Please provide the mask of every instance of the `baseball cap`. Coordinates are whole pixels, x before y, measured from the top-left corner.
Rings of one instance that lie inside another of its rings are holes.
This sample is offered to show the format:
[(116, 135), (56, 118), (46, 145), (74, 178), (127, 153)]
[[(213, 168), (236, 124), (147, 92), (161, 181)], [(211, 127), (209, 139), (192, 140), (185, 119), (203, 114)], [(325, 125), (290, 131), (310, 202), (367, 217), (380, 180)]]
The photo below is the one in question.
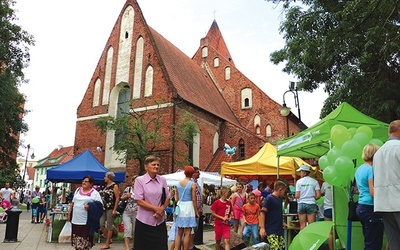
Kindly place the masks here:
[(310, 172), (310, 167), (305, 165), (303, 165), (299, 167), (296, 171), (301, 171), (301, 170), (305, 171)]

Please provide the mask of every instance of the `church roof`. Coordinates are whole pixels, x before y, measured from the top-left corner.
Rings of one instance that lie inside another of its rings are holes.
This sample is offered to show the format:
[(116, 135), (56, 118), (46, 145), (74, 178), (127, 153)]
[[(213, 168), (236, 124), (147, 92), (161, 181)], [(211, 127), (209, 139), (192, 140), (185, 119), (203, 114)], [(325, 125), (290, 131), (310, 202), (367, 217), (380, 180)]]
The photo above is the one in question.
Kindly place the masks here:
[[(233, 124), (239, 125), (239, 122), (231, 109), (221, 94), (204, 69), (166, 39), (153, 29), (149, 27), (151, 33), (154, 39), (156, 47), (171, 83), (175, 89), (178, 95), (188, 102), (221, 118)], [(221, 50), (222, 48), (227, 46), (220, 46)]]

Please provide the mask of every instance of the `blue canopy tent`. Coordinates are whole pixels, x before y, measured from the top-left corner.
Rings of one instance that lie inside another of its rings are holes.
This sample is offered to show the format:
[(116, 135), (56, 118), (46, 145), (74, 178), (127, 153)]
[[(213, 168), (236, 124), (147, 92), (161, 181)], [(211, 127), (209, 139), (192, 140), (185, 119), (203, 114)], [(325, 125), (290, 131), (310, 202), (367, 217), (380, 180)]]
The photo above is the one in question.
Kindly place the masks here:
[[(94, 156), (88, 149), (72, 159), (51, 169), (47, 170), (47, 180), (53, 182), (61, 182), (76, 183), (80, 183), (84, 176), (89, 175), (93, 177), (95, 181), (95, 184), (100, 184), (104, 182), (104, 177), (105, 173), (109, 172), (110, 170), (104, 167)], [(117, 183), (124, 182), (125, 180), (125, 172), (116, 172), (114, 181)]]

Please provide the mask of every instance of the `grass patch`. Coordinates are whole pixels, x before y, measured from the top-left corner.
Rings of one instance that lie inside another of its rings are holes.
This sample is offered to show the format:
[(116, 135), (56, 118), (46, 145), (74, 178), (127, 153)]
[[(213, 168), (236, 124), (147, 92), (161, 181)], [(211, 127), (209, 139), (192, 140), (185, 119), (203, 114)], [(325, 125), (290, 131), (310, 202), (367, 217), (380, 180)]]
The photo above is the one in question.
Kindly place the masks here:
[[(58, 242), (58, 237), (66, 221), (64, 220), (54, 220), (53, 226), (52, 241), (53, 242)], [(118, 242), (123, 242), (124, 240), (123, 232), (119, 232), (117, 233), (119, 234), (112, 238), (113, 241)], [(114, 225), (117, 229), (118, 230), (119, 219), (117, 219), (114, 221)], [(97, 242), (98, 238), (98, 233), (95, 233), (94, 236), (94, 241)], [(105, 239), (101, 237), (101, 242), (105, 242)]]

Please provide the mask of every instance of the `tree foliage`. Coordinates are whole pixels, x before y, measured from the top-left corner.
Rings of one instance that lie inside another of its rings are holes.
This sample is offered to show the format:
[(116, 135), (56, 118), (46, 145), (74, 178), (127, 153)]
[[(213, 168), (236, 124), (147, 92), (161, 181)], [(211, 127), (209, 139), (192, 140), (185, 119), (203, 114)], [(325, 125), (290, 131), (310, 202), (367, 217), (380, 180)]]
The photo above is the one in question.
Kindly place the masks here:
[(283, 35), (286, 43), (283, 48), (272, 53), (270, 58), (273, 63), (285, 62), (284, 72), (295, 75), (303, 89), (311, 92), (321, 85), (329, 96), (325, 102), (321, 115), (323, 118), (344, 101), (349, 103), (364, 113), (382, 121), (389, 122), (400, 117), (400, 93), (399, 89), (400, 85), (400, 17), (399, 6), (400, 0), (363, 0), (347, 1), (303, 0), (301, 5), (291, 0), (284, 0), (285, 19), (281, 24), (280, 31)]
[[(122, 162), (126, 162), (132, 159), (137, 159), (140, 164), (140, 174), (145, 174), (145, 170), (144, 161), (147, 156), (153, 154), (157, 151), (157, 146), (164, 140), (165, 140), (163, 132), (170, 129), (175, 130), (174, 138), (172, 138), (173, 143), (179, 141), (183, 141), (188, 147), (193, 144), (193, 138), (196, 133), (198, 133), (195, 122), (185, 115), (183, 119), (175, 126), (170, 127), (169, 125), (162, 122), (163, 115), (162, 110), (158, 104), (158, 108), (151, 110), (145, 110), (137, 111), (131, 108), (128, 113), (121, 111), (122, 115), (115, 117), (109, 116), (100, 118), (96, 120), (95, 125), (100, 131), (102, 135), (111, 130), (115, 133), (115, 140), (112, 149), (120, 156), (119, 159)], [(185, 160), (181, 164), (188, 164), (187, 154), (182, 152), (178, 152)]]
[(23, 115), (28, 112), (24, 109), (25, 97), (19, 92), (18, 87), (25, 81), (23, 69), (28, 66), (30, 58), (28, 46), (34, 44), (33, 37), (30, 35), (19, 26), (14, 23), (17, 19), (15, 12), (12, 8), (15, 2), (11, 0), (0, 1), (0, 175), (3, 181), (7, 181), (11, 183), (19, 183), (16, 178), (19, 172), (16, 160), (19, 144), (19, 134), (28, 131), (27, 125), (23, 120)]

